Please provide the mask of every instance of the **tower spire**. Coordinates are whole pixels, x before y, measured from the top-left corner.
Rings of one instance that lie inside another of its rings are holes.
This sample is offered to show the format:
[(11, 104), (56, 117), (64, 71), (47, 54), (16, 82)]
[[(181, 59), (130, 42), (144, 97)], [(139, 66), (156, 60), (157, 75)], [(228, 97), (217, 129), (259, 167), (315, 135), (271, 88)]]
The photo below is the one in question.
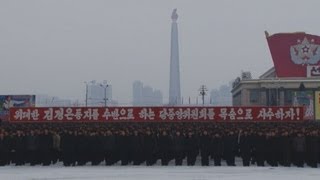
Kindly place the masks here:
[(175, 21), (176, 22), (178, 18), (177, 9), (174, 9), (171, 16), (172, 21)]
[(180, 79), (179, 60), (179, 53), (178, 34), (178, 29), (177, 20), (178, 18), (177, 9), (174, 9), (171, 16), (172, 21), (171, 34), (171, 47), (170, 66), (170, 76), (169, 95), (169, 104), (172, 105), (177, 105), (181, 104), (181, 98), (180, 83)]

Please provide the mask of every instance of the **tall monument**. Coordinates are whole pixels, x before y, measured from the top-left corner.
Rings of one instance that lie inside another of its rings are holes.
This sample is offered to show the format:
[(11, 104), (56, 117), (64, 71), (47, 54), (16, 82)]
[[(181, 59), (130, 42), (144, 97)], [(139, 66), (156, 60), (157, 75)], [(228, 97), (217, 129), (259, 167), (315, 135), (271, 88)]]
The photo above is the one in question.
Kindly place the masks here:
[(177, 20), (178, 18), (177, 9), (174, 9), (172, 13), (171, 20), (172, 18), (171, 38), (171, 47), (170, 66), (170, 77), (169, 96), (169, 104), (172, 105), (177, 105), (181, 104), (181, 99), (180, 80), (179, 60), (179, 54), (178, 35), (178, 31)]

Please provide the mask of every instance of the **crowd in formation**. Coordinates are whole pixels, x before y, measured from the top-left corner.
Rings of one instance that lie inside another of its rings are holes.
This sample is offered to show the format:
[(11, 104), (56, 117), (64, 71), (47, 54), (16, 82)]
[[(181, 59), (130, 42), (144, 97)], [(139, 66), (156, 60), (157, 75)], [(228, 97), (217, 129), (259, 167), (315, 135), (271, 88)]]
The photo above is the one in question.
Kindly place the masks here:
[(255, 165), (260, 166), (294, 166), (301, 167), (305, 166), (316, 167), (320, 161), (320, 124), (315, 122), (299, 123), (199, 123), (87, 123), (27, 124), (1, 124), (0, 129), (0, 165), (48, 165), (62, 161), (65, 166), (97, 165), (101, 164), (110, 165), (116, 164), (127, 165), (143, 165), (152, 166), (158, 162), (162, 165), (168, 165), (170, 161), (176, 165), (187, 165), (192, 166), (196, 164), (220, 166), (223, 160), (229, 166), (235, 166), (235, 157), (240, 157), (243, 166)]

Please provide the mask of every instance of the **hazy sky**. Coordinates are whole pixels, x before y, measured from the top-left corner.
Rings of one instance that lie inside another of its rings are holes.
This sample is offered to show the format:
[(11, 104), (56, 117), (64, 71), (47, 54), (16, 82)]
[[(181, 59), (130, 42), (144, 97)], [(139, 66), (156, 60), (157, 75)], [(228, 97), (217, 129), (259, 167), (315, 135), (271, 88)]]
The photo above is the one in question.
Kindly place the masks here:
[(242, 70), (252, 72), (253, 77), (259, 76), (273, 65), (263, 30), (268, 30), (270, 34), (281, 32), (305, 31), (312, 34), (320, 35), (319, 14), (320, 0), (270, 0), (266, 1), (252, 0), (103, 0), (0, 0), (0, 60), (1, 64), (0, 79), (0, 94), (46, 94), (66, 98), (84, 100), (85, 96), (85, 86), (84, 81), (97, 80), (106, 80), (113, 85), (113, 97), (122, 104), (132, 102), (132, 84), (134, 80), (140, 80), (144, 83), (162, 91), (166, 100), (168, 99), (170, 47), (171, 15), (172, 9), (177, 8), (179, 16), (178, 23), (179, 28), (180, 62), (182, 96), (187, 97), (197, 97), (200, 85), (205, 84), (210, 89), (226, 84), (240, 74)]

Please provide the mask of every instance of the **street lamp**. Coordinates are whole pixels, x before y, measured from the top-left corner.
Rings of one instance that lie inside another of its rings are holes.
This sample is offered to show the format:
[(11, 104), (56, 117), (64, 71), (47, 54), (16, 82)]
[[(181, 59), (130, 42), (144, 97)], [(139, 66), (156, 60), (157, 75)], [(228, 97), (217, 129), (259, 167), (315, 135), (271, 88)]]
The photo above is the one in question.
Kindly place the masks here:
[(107, 100), (108, 100), (107, 96), (107, 92), (108, 84), (100, 84), (101, 87), (104, 88), (104, 100), (105, 108), (107, 105)]
[(202, 96), (202, 104), (204, 105), (205, 102), (203, 101), (205, 101), (204, 98), (207, 93), (206, 92), (208, 91), (205, 85), (202, 85), (199, 90), (200, 96)]
[(88, 82), (85, 81), (84, 83), (86, 84), (86, 90), (85, 101), (85, 105), (87, 108), (88, 104)]

